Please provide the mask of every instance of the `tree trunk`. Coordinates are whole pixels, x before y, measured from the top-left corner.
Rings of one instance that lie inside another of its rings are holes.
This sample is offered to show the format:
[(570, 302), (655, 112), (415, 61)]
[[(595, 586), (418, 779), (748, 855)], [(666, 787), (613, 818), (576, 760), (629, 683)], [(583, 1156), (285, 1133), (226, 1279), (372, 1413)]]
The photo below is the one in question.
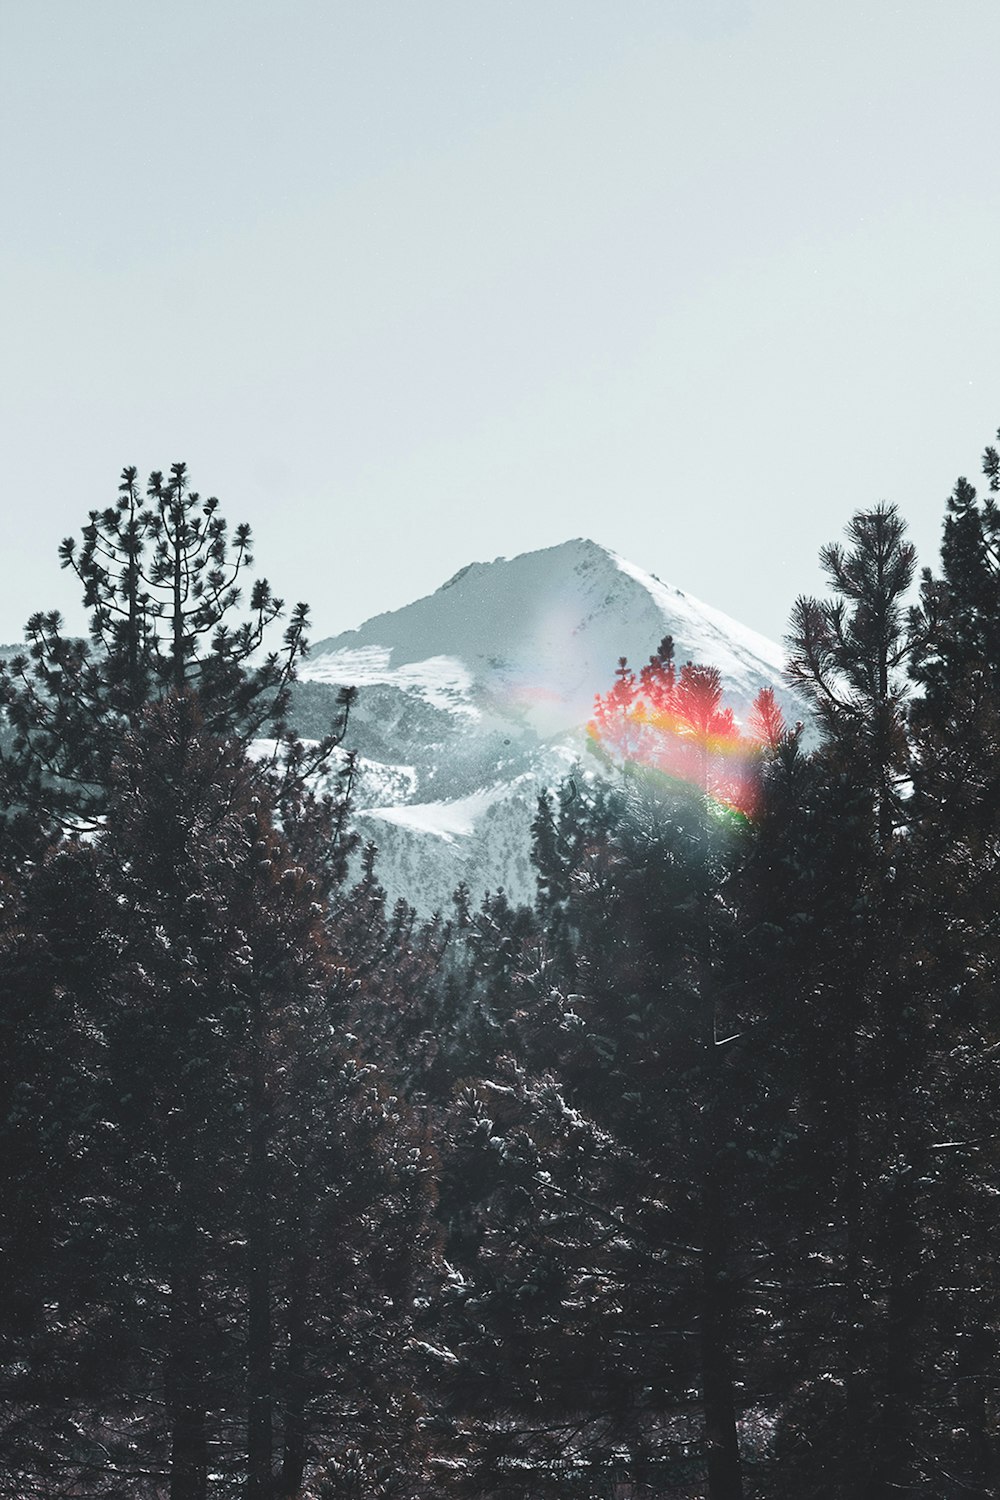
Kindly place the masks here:
[(915, 1277), (907, 1275), (898, 1260), (892, 1271), (887, 1301), (884, 1384), (875, 1420), (871, 1449), (872, 1455), (870, 1478), (863, 1492), (864, 1500), (892, 1500), (909, 1489), (907, 1479), (910, 1469), (909, 1431), (911, 1414), (917, 1402), (919, 1382), (914, 1360), (914, 1326), (919, 1308), (919, 1292)]
[(268, 1152), (270, 1130), (265, 1075), (263, 1002), (256, 996), (252, 1003), (250, 1051), (248, 1198), (248, 1257), (247, 1452), (248, 1462), (246, 1500), (270, 1500), (273, 1480), (271, 1259), (270, 1224), (271, 1203)]
[(709, 1500), (742, 1500), (743, 1491), (736, 1419), (731, 1350), (732, 1324), (732, 1291), (728, 1260), (728, 1236), (717, 1176), (710, 1170), (703, 1188), (704, 1197), (700, 1337), (703, 1413)]
[(198, 1314), (201, 1293), (197, 1277), (186, 1268), (180, 1268), (174, 1280), (171, 1297), (170, 1338), (166, 1376), (166, 1399), (170, 1429), (170, 1500), (206, 1500), (208, 1473), (207, 1417), (199, 1345)]
[(183, 693), (186, 683), (186, 670), (184, 650), (183, 586), (184, 580), (182, 546), (182, 531), (185, 525), (182, 493), (179, 488), (175, 500), (170, 510), (170, 516), (173, 526), (173, 533), (166, 529), (168, 543), (172, 543), (172, 670), (174, 691), (179, 695)]
[(957, 1354), (958, 1406), (967, 1447), (962, 1476), (971, 1496), (982, 1497), (995, 1495), (1000, 1487), (1000, 1466), (994, 1440), (991, 1436), (987, 1395), (995, 1386), (990, 1372), (996, 1367), (996, 1337), (988, 1328), (974, 1326), (959, 1336)]
[[(874, 1416), (871, 1476), (864, 1500), (889, 1500), (907, 1487), (911, 1469), (914, 1420), (922, 1392), (918, 1335), (924, 1297), (918, 1185), (925, 1177), (928, 1163), (919, 1118), (913, 1118), (911, 1101), (917, 1082), (912, 1059), (924, 1051), (906, 1015), (908, 996), (899, 989), (900, 977), (884, 973), (880, 985), (884, 1160), (890, 1177), (888, 1198), (882, 1213), (880, 1268), (886, 1290), (883, 1339), (884, 1361), (879, 1401)], [(898, 953), (902, 946), (898, 941), (893, 946)]]
[(282, 1500), (292, 1500), (301, 1490), (304, 1474), (306, 1455), (305, 1311), (306, 1303), (307, 1257), (300, 1252), (294, 1257), (291, 1268), (291, 1294), (288, 1312), (288, 1353), (286, 1394), (283, 1418), (282, 1464), (279, 1491)]
[(864, 1183), (860, 1091), (860, 990), (849, 1013), (845, 1067), (845, 1162), (842, 1208), (844, 1224), (845, 1335), (844, 1340), (846, 1418), (841, 1451), (850, 1494), (862, 1495), (870, 1471), (869, 1448), (871, 1405), (869, 1325), (864, 1246)]
[(708, 801), (707, 752), (703, 742), (701, 749), (701, 773), (704, 808), (701, 840), (704, 859), (699, 919), (699, 972), (704, 1046), (707, 1064), (700, 1181), (702, 1223), (700, 1349), (704, 1434), (709, 1500), (744, 1500), (737, 1430), (732, 1361), (733, 1290), (731, 1276), (731, 1226), (722, 1186), (728, 1174), (724, 1148), (723, 1111), (724, 1089), (718, 1035), (718, 995), (713, 960), (713, 936), (709, 854), (711, 834), (707, 813)]

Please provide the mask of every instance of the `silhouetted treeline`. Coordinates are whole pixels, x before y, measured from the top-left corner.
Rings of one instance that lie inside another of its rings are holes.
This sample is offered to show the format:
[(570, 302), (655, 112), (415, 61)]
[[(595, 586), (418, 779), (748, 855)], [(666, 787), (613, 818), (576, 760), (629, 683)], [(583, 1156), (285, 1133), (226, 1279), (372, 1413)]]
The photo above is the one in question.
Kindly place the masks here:
[(766, 694), (745, 731), (733, 722), (711, 663), (676, 665), (667, 639), (637, 673), (622, 661), (591, 726), (600, 764), (541, 797), (533, 829), (538, 896), (531, 909), (459, 889), (452, 910), (428, 923), (384, 899), (376, 855), (351, 830), (350, 692), (328, 734), (303, 743), (286, 721), (308, 614), (298, 605), (276, 653), (261, 648), (283, 606), (263, 580), (239, 598), (252, 540), (191, 491), (182, 464), (141, 491), (127, 469), (116, 501), (61, 550), (93, 615), (90, 642), (66, 639), (55, 614), (29, 621), (26, 654), (0, 669), (7, 732), (0, 767), (0, 1495), (14, 1497), (323, 1497), (488, 1500), (870, 1500), (993, 1497), (1000, 1489), (1000, 1279), (996, 1276), (1000, 1012), (1000, 457), (989, 448), (984, 498), (962, 478), (948, 504), (939, 571), (921, 575), (894, 507), (859, 512), (821, 557), (828, 593), (796, 601), (787, 637), (789, 681), (803, 696), (806, 725), (787, 726)]

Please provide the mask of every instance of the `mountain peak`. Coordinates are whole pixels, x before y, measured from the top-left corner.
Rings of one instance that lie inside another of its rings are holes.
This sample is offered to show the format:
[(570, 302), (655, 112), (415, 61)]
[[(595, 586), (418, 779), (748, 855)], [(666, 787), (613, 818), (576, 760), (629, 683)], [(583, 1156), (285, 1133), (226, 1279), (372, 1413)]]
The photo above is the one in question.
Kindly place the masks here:
[(761, 687), (772, 687), (797, 719), (802, 712), (783, 686), (779, 647), (589, 538), (577, 537), (544, 549), (467, 565), (429, 595), (313, 647), (300, 675), (315, 685), (301, 696), (316, 708), (328, 685), (355, 685), (362, 691), (352, 717), (351, 743), (361, 756), (356, 790), (359, 812), (380, 849), (380, 877), (393, 898), (400, 894), (426, 912), (444, 905), (462, 878), (477, 893), (502, 885), (513, 899), (531, 899), (531, 826), (538, 790), (555, 785), (577, 765), (587, 742), (581, 731), (592, 715), (595, 695), (609, 691), (622, 656), (638, 670), (670, 634), (679, 664), (691, 660), (720, 669), (729, 705), (744, 716)]
[(501, 554), (490, 562), (477, 561), (466, 564), (442, 584), (435, 592), (439, 594), (453, 587), (471, 574), (500, 565), (516, 565), (527, 559), (547, 559), (557, 568), (600, 559), (612, 561), (617, 557), (612, 551), (588, 538), (579, 537), (544, 548), (518, 554), (511, 558)]
[(444, 698), (467, 713), (515, 711), (546, 737), (582, 726), (591, 714), (595, 694), (609, 688), (620, 657), (642, 666), (667, 634), (673, 635), (679, 661), (694, 660), (719, 667), (737, 712), (746, 708), (761, 686), (782, 687), (779, 647), (589, 538), (578, 537), (546, 548), (465, 566), (432, 593), (402, 608), (373, 617), (357, 629), (314, 645), (303, 676), (366, 685), (393, 680), (401, 672), (409, 683), (424, 679), (432, 702)]

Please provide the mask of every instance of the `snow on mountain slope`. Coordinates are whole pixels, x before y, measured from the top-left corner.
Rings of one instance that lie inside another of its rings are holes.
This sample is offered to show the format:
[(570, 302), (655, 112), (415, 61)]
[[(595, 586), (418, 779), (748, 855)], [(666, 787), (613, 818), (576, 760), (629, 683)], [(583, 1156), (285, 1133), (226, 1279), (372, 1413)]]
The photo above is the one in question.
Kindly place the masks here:
[(453, 842), (456, 836), (467, 836), (473, 833), (477, 822), (488, 809), (502, 794), (502, 789), (484, 790), (466, 797), (453, 800), (399, 805), (370, 811), (371, 815), (387, 822), (434, 834), (447, 842)]
[(646, 573), (615, 554), (609, 554), (614, 557), (619, 569), (647, 589), (666, 618), (671, 621), (676, 641), (683, 637), (692, 643), (689, 658), (716, 665), (730, 683), (749, 676), (751, 681), (758, 672), (762, 663), (770, 667), (780, 681), (784, 665), (784, 653), (775, 643), (735, 621), (725, 614)]
[(380, 846), (380, 874), (391, 895), (403, 895), (424, 912), (447, 903), (458, 879), (466, 879), (475, 898), (502, 884), (513, 899), (531, 899), (530, 824), (540, 787), (556, 785), (586, 753), (585, 729), (596, 693), (608, 691), (621, 656), (638, 670), (668, 634), (674, 637), (676, 660), (718, 666), (737, 717), (744, 715), (761, 687), (772, 687), (795, 718), (802, 712), (782, 682), (782, 653), (775, 644), (590, 540), (576, 539), (557, 546), (490, 563), (472, 563), (425, 598), (313, 646), (301, 673), (296, 715), (319, 712), (336, 685), (353, 683), (361, 690), (348, 740), (366, 760), (358, 803), (364, 830)]
[(395, 683), (443, 706), (465, 705), (523, 719), (541, 734), (552, 735), (587, 722), (595, 693), (610, 684), (619, 657), (627, 656), (636, 667), (643, 664), (667, 632), (674, 635), (678, 661), (699, 660), (720, 666), (737, 706), (745, 707), (762, 684), (781, 688), (781, 652), (773, 643), (589, 540), (580, 539), (509, 559), (468, 565), (431, 595), (313, 647), (304, 675), (317, 680)]
[(476, 716), (476, 711), (468, 701), (473, 679), (464, 664), (455, 657), (440, 655), (422, 661), (391, 666), (392, 649), (377, 645), (341, 648), (318, 657), (315, 652), (302, 676), (309, 680), (352, 684), (360, 688), (389, 683), (416, 694), (431, 705)]

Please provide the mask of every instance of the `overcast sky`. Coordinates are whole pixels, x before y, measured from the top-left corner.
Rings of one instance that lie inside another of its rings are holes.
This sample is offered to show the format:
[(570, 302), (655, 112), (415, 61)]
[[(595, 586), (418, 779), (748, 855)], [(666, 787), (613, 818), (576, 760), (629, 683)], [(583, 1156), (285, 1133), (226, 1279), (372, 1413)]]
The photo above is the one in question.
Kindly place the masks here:
[(258, 568), (286, 598), (311, 601), (316, 639), (431, 591), (462, 565), (587, 535), (773, 637), (781, 636), (794, 595), (820, 588), (815, 555), (857, 508), (890, 499), (908, 516), (923, 561), (934, 561), (946, 498), (958, 473), (978, 475), (980, 451), (1000, 426), (1000, 7), (995, 0), (840, 0), (168, 0), (0, 0), (0, 440), (3, 522), (0, 640), (15, 640), (34, 609), (60, 607), (78, 623), (69, 577), (58, 570), (57, 543), (113, 498), (123, 464), (148, 472), (186, 458), (196, 486), (256, 531)]

